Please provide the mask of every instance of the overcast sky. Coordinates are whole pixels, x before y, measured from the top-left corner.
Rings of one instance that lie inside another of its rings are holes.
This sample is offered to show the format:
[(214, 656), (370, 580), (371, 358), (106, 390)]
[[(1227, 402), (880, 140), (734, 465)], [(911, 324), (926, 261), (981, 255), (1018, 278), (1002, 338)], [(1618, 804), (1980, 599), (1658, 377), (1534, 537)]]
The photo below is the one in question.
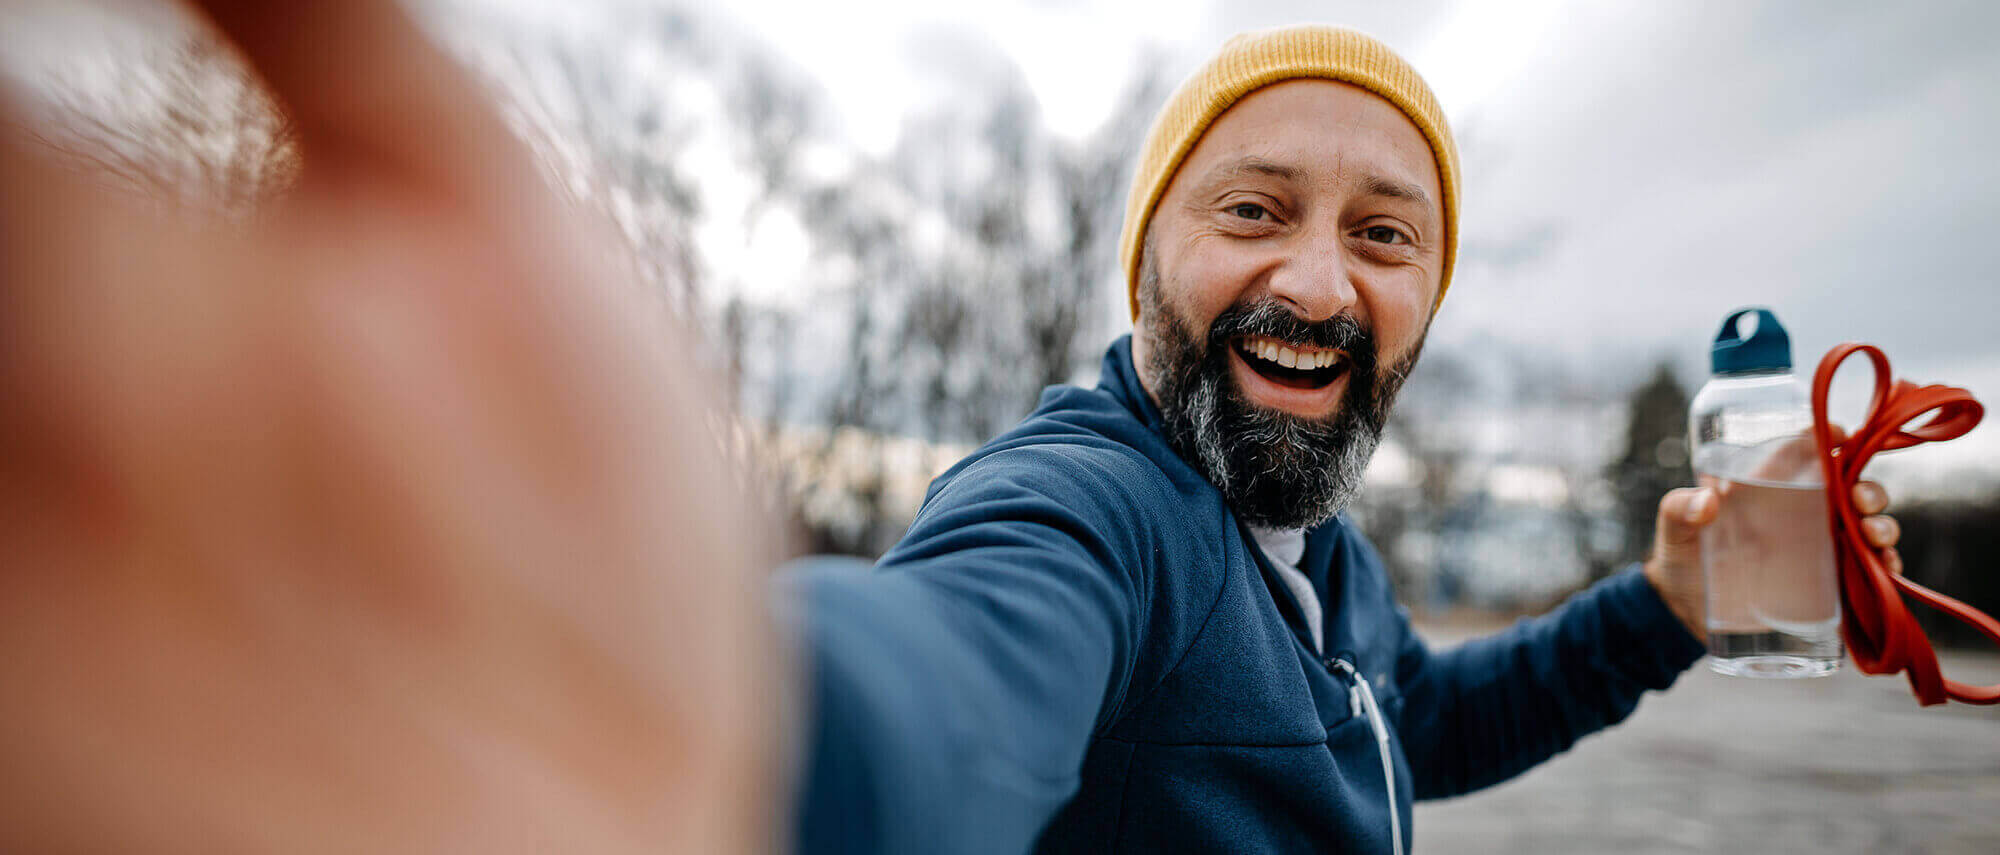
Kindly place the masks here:
[[(1147, 51), (1163, 52), (1171, 78), (1186, 76), (1231, 33), (1304, 20), (1341, 24), (1373, 32), (1412, 60), (1437, 89), (1457, 131), (1465, 164), (1460, 267), (1431, 337), (1434, 349), (1533, 348), (1584, 374), (1628, 382), (1661, 357), (1674, 361), (1685, 381), (1703, 380), (1706, 346), (1726, 312), (1747, 304), (1770, 304), (1794, 333), (1795, 359), (1806, 371), (1831, 344), (1853, 338), (1883, 345), (1902, 377), (1967, 386), (2000, 407), (2000, 124), (2000, 2), (1741, 2), (1593, 3), (1562, 1), (1271, 2), (1051, 0), (942, 5), (922, 0), (733, 0), (718, 10), (819, 82), (839, 129), (859, 151), (886, 152), (908, 112), (955, 90), (943, 83), (972, 63), (1012, 60), (1036, 95), (1049, 126), (1078, 137), (1097, 127)], [(773, 244), (749, 253), (733, 218), (710, 217), (704, 242), (719, 273), (784, 282), (786, 264), (804, 263), (803, 233), (777, 222)], [(2000, 474), (2000, 426), (1984, 425), (1965, 440), (1913, 452), (1942, 473), (1964, 465)], [(550, 21), (648, 0), (598, 0), (597, 4), (478, 0)], [(1858, 364), (1835, 402), (1858, 413), (1864, 384)], [(1107, 289), (1108, 315), (1122, 319), (1122, 297)], [(10, 61), (35, 45), (8, 39)], [(727, 152), (690, 152), (722, 163)]]
[[(1705, 372), (1706, 344), (1731, 308), (1770, 304), (1794, 333), (1795, 359), (1806, 372), (1834, 342), (1857, 338), (1882, 345), (1903, 377), (1962, 385), (2000, 405), (2000, 111), (2000, 3), (1708, 2), (1637, 4), (1555, 2), (1060, 2), (933, 4), (916, 0), (860, 0), (839, 4), (737, 0), (730, 13), (820, 80), (857, 146), (886, 149), (903, 112), (923, 99), (941, 57), (933, 45), (985, 38), (1020, 65), (1053, 128), (1085, 134), (1106, 111), (1147, 44), (1167, 50), (1177, 80), (1232, 33), (1302, 20), (1367, 29), (1413, 60), (1436, 88), (1459, 135), (1465, 167), (1462, 261), (1433, 334), (1434, 345), (1474, 348), (1495, 340), (1561, 354), (1581, 372), (1632, 377), (1654, 359), (1669, 358), (1696, 384)], [(1913, 452), (1935, 462), (2000, 470), (2000, 428), (1988, 424), (1961, 441)], [(1860, 365), (1837, 401), (1859, 412)]]

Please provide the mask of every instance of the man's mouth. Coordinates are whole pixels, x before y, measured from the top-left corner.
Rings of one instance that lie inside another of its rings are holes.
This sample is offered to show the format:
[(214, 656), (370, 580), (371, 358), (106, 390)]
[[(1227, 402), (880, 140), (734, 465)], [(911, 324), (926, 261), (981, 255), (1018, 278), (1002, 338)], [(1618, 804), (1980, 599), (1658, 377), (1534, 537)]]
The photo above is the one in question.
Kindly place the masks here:
[(1233, 340), (1232, 345), (1243, 358), (1243, 362), (1258, 375), (1276, 384), (1293, 389), (1314, 390), (1324, 388), (1345, 374), (1350, 364), (1346, 352), (1336, 349), (1321, 349), (1295, 344), (1264, 336), (1245, 336)]

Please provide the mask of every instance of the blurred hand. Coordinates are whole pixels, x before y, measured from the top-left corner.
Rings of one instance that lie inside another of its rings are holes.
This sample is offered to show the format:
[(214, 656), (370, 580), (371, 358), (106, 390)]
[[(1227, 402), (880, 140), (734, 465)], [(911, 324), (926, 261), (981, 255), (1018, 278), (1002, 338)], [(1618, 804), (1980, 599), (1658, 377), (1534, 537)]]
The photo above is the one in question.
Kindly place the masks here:
[[(1679, 488), (1668, 492), (1661, 500), (1656, 521), (1654, 543), (1643, 572), (1673, 612), (1696, 638), (1706, 639), (1704, 583), (1700, 547), (1700, 532), (1718, 518), (1727, 490), (1726, 485)], [(1886, 492), (1877, 482), (1861, 481), (1854, 488), (1853, 499), (1863, 518), (1863, 534), (1870, 544), (1885, 551), (1887, 565), (1899, 576), (1904, 569), (1895, 547), (1900, 537), (1899, 523), (1884, 513), (1890, 501)], [(1790, 480), (1790, 474), (1817, 465), (1812, 440), (1807, 435), (1764, 462), (1763, 467), (1773, 469), (1772, 480)], [(1843, 441), (1846, 432), (1834, 426), (1834, 442)]]
[(163, 216), (9, 142), (0, 155), (0, 548), (0, 851), (416, 851), (743, 852), (768, 842), (776, 679), (759, 607), (750, 522), (700, 423), (709, 406), (663, 310), (551, 194), (463, 72), (427, 45), (393, 3), (338, 0), (306, 3), (209, 2), (206, 10), (270, 85), (300, 129), (305, 168), (297, 191), (251, 229)]

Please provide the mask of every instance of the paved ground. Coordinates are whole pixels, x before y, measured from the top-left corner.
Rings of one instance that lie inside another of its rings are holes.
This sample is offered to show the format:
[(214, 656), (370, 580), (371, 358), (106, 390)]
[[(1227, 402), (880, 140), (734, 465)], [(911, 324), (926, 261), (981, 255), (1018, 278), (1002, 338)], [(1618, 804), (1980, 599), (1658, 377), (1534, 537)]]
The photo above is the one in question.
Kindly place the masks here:
[[(1521, 778), (1471, 796), (1417, 807), (1414, 855), (1453, 853), (1521, 853), (1647, 855), (1651, 853), (1870, 853), (1953, 853), (2000, 855), (2000, 707), (1917, 707), (1902, 678), (1869, 678), (1847, 670), (1830, 677), (1803, 681), (1748, 680), (1714, 675), (1703, 662), (1666, 693), (1648, 698), (1623, 726), (1597, 735)], [(1946, 657), (1946, 674), (1978, 683), (2000, 682), (2000, 657), (1958, 654)], [(1465, 629), (1432, 627), (1428, 634), (1446, 643)]]

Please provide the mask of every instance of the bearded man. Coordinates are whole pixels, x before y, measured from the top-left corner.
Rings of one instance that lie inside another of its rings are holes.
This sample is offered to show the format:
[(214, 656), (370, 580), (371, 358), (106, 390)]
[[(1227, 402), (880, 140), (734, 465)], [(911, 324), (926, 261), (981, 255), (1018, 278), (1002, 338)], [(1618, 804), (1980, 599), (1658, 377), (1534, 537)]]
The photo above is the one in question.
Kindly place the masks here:
[[(1631, 713), (1644, 691), (1663, 689), (1702, 655), (1697, 530), (1715, 516), (1716, 496), (1689, 488), (1662, 498), (1655, 549), (1644, 564), (1602, 581), (1544, 617), (1443, 653), (1429, 650), (1393, 598), (1377, 552), (1341, 511), (1355, 496), (1388, 414), (1450, 284), (1457, 234), (1459, 170), (1454, 142), (1435, 100), (1416, 72), (1379, 42), (1351, 31), (1310, 25), (1239, 36), (1177, 90), (1152, 126), (1132, 187), (1121, 244), (1136, 331), (1108, 348), (1096, 389), (1051, 387), (1032, 415), (937, 478), (908, 534), (871, 569), (817, 562), (793, 575), (814, 690), (799, 834), (804, 849), (911, 852), (1408, 852), (1412, 800), (1459, 795), (1512, 777)], [(1868, 484), (1863, 506), (1878, 511), (1887, 500)]]

